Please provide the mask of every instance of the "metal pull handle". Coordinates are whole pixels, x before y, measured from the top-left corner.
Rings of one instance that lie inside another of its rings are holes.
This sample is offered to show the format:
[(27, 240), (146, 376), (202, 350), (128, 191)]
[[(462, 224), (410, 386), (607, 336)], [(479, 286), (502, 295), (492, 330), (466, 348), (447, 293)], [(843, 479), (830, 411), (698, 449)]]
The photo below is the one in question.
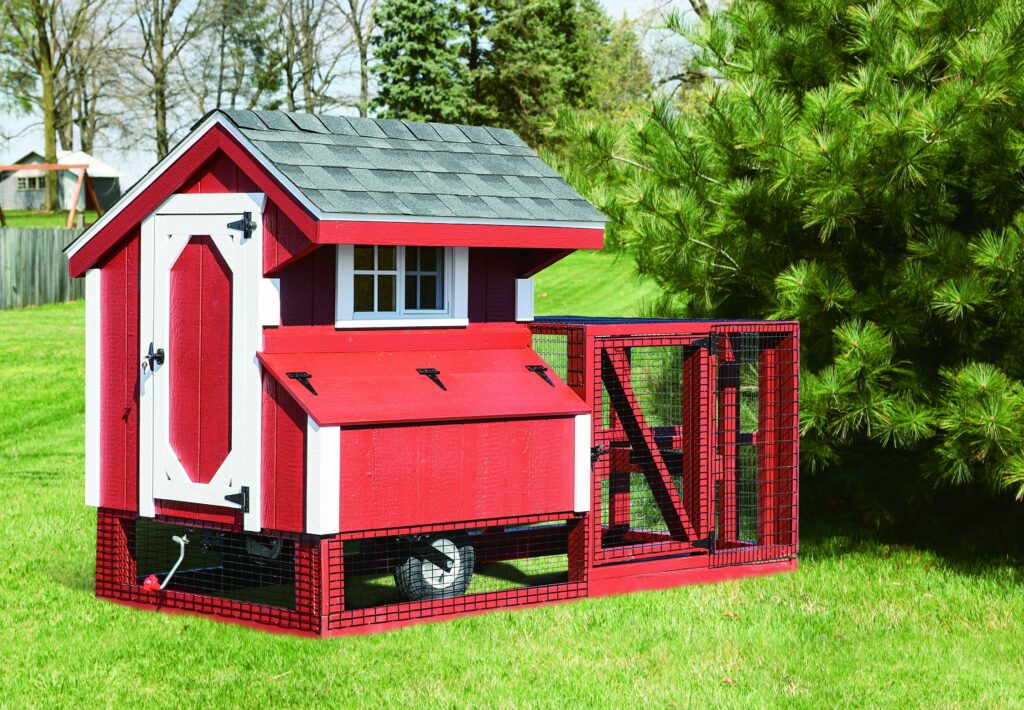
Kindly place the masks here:
[(156, 365), (163, 365), (165, 361), (165, 353), (163, 349), (154, 349), (154, 344), (151, 342), (149, 346), (149, 350), (148, 354), (144, 356), (144, 362), (141, 364), (144, 370), (148, 368), (151, 372), (154, 370)]

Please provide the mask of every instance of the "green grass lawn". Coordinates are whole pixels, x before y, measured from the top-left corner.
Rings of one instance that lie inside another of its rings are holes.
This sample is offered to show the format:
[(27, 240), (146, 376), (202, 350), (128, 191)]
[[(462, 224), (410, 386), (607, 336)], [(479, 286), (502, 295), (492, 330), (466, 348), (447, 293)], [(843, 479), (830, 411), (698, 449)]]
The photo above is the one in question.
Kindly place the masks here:
[(74, 304), (0, 312), (0, 539), (4, 560), (0, 573), (0, 707), (99, 706), (174, 707), (425, 706), (766, 707), (1020, 707), (1024, 698), (1024, 576), (1013, 560), (979, 556), (969, 564), (928, 551), (879, 542), (849, 529), (830, 529), (805, 516), (801, 569), (793, 574), (489, 614), (364, 636), (314, 640), (267, 633), (196, 617), (141, 611), (94, 599), (92, 590), (95, 511), (83, 506), (83, 306)]
[(538, 315), (639, 316), (641, 306), (658, 296), (658, 289), (652, 282), (637, 276), (632, 255), (627, 253), (611, 254), (599, 251), (577, 251), (535, 276), (535, 307)]
[[(51, 212), (24, 210), (5, 210), (4, 213), (8, 228), (26, 228), (41, 227), (46, 228), (57, 227), (62, 228), (66, 226), (68, 213), (64, 211)], [(85, 210), (84, 219), (86, 226), (97, 220), (97, 213), (92, 210)]]

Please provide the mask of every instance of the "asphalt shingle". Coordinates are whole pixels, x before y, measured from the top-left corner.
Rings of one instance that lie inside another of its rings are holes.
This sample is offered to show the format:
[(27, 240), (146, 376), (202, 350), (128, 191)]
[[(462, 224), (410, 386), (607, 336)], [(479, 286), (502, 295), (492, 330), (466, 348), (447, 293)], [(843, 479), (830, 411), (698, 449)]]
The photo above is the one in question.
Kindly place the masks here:
[(283, 112), (230, 110), (223, 112), (262, 155), (318, 209), (328, 214), (406, 215), (466, 219), (507, 219), (552, 222), (605, 222), (605, 218), (511, 131), (497, 128)]

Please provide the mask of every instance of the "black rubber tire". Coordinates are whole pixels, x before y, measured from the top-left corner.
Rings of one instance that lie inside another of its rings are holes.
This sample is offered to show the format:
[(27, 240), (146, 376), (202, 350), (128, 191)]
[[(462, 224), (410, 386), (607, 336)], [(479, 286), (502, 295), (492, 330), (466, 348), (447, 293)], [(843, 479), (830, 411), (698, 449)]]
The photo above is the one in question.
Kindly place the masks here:
[[(468, 588), (472, 577), (475, 561), (475, 552), (466, 535), (438, 534), (412, 544), (409, 554), (403, 562), (396, 567), (394, 574), (396, 585), (403, 597), (411, 601), (424, 601), (451, 598), (463, 595)], [(424, 558), (423, 551), (425, 546), (435, 547), (454, 559), (451, 570), (446, 571)]]

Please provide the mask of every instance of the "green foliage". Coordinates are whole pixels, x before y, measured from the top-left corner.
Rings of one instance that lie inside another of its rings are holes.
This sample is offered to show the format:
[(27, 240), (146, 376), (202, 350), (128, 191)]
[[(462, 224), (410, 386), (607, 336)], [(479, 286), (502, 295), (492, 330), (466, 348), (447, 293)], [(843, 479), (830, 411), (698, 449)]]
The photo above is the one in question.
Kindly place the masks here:
[(379, 92), (373, 103), (381, 117), (425, 121), (457, 122), (463, 120), (470, 107), (469, 72), (461, 58), (456, 29), (456, 7), (451, 1), (427, 2), (420, 0), (382, 0), (375, 14), (375, 21), (381, 32), (372, 39), (374, 49), (372, 70), (378, 82)]
[(688, 111), (669, 100), (657, 101), (642, 118), (618, 128), (578, 117), (562, 123), (571, 136), (575, 183), (612, 219), (611, 240), (636, 250), (639, 270), (655, 279), (683, 315), (796, 318), (802, 322), (804, 460), (814, 469), (858, 468), (875, 478), (871, 494), (898, 507), (929, 482), (1024, 491), (1024, 413), (1020, 380), (1024, 375), (1024, 180), (1024, 5), (1006, 0), (904, 0), (892, 3), (857, 0), (737, 0), (696, 26), (673, 14), (667, 24), (698, 46), (697, 64), (713, 78), (704, 85), (699, 106)]

